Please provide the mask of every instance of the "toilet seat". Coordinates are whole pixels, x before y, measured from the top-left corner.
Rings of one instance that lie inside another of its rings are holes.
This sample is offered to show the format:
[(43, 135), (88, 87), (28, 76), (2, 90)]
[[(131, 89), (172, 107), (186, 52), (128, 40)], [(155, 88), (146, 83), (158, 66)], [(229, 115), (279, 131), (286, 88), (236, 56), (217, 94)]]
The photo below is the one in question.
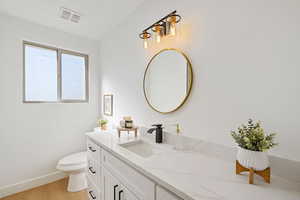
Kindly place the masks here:
[(60, 160), (59, 161), (56, 168), (61, 171), (65, 172), (69, 177), (67, 191), (71, 192), (75, 192), (80, 191), (87, 188), (88, 185), (85, 172), (86, 172), (87, 164), (87, 153), (85, 152), (81, 152), (79, 153), (72, 154), (70, 155), (65, 157)]
[(60, 160), (59, 161), (57, 165), (57, 169), (64, 171), (72, 171), (79, 170), (83, 169), (87, 167), (87, 153), (85, 152), (81, 152), (79, 153), (72, 154), (70, 155), (65, 157)]

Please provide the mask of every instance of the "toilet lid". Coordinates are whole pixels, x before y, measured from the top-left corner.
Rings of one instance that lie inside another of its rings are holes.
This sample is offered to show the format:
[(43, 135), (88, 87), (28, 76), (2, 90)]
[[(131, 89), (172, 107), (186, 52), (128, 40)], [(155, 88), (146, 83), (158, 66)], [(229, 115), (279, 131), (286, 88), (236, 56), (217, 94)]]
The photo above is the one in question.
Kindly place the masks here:
[(83, 164), (87, 162), (87, 156), (86, 152), (82, 152), (78, 153), (72, 154), (68, 156), (67, 156), (60, 160), (58, 164), (61, 165), (72, 165)]

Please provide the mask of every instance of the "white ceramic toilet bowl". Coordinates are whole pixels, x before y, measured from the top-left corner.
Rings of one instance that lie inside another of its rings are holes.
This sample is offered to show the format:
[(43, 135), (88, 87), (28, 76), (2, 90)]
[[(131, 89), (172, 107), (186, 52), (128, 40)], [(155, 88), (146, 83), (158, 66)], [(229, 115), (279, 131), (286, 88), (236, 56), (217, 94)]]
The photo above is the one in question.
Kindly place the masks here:
[(59, 170), (64, 172), (69, 175), (68, 188), (66, 189), (70, 192), (75, 192), (80, 191), (87, 188), (86, 170), (87, 166), (87, 153), (85, 152), (82, 152), (78, 153), (72, 154), (61, 159), (58, 163), (56, 168)]

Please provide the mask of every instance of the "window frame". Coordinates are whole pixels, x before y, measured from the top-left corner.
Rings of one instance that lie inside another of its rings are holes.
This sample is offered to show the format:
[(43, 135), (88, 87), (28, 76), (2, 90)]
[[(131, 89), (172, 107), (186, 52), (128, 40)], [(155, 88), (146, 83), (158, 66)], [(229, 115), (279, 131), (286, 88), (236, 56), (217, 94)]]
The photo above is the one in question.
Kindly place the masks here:
[[(23, 103), (88, 103), (89, 101), (89, 56), (86, 54), (81, 53), (69, 50), (58, 48), (33, 42), (25, 41), (24, 39), (23, 44)], [(26, 46), (30, 46), (40, 48), (56, 51), (57, 55), (57, 100), (55, 101), (34, 101), (26, 100), (26, 68), (25, 64), (26, 64), (25, 56)], [(76, 56), (83, 57), (85, 61), (85, 100), (66, 99), (62, 99), (62, 76), (61, 78), (62, 72), (62, 59), (61, 61), (62, 54), (66, 54)]]

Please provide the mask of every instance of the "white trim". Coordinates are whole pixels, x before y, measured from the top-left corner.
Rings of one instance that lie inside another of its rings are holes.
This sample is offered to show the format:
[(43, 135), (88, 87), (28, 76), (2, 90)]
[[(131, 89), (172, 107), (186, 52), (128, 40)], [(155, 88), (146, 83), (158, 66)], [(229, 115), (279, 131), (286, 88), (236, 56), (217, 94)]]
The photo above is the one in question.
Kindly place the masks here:
[(5, 186), (0, 188), (0, 199), (7, 196), (20, 192), (27, 190), (43, 185), (50, 183), (63, 178), (67, 176), (62, 172), (58, 171), (51, 173), (38, 177), (26, 180), (13, 184)]

